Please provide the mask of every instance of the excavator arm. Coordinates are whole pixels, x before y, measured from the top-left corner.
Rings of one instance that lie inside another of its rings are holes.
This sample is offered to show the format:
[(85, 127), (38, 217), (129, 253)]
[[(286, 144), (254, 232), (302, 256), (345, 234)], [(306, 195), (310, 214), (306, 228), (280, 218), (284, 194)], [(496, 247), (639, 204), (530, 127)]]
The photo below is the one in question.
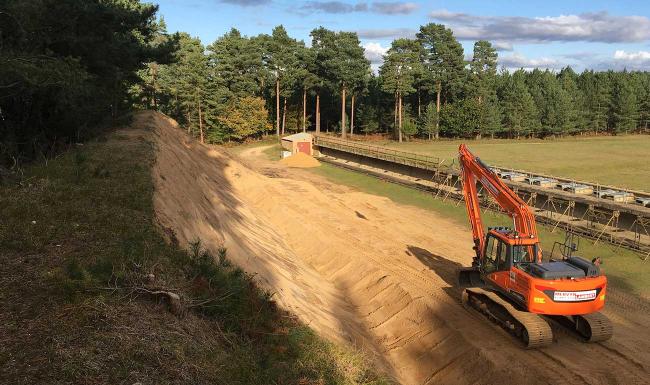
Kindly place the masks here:
[(461, 167), (461, 178), (464, 198), (473, 234), (475, 252), (478, 259), (482, 260), (486, 239), (480, 209), (480, 205), (478, 196), (477, 181), (483, 186), (483, 191), (487, 192), (514, 221), (514, 229), (520, 237), (536, 239), (537, 235), (536, 225), (534, 216), (527, 204), (520, 198), (485, 164), (471, 153), (465, 144), (461, 144), (459, 148), (459, 160)]

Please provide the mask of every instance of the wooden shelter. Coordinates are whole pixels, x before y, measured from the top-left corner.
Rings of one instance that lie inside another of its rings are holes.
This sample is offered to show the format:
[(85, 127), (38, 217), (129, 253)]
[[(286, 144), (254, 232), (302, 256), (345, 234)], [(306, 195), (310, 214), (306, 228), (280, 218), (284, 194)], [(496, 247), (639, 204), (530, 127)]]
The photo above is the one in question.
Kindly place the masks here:
[(282, 138), (281, 143), (283, 149), (290, 152), (294, 154), (301, 152), (311, 156), (313, 155), (313, 145), (312, 147), (313, 138), (311, 134), (303, 133), (298, 133), (296, 134), (290, 135)]

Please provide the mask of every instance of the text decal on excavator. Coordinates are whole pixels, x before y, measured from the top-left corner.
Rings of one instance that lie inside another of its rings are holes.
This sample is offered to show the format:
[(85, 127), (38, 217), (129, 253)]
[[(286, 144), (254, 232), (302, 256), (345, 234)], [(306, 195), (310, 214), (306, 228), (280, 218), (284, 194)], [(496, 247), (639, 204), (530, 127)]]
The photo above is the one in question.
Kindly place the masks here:
[(562, 291), (558, 291), (554, 292), (553, 296), (553, 300), (557, 302), (572, 302), (594, 300), (596, 297), (596, 290), (587, 290), (589, 291), (566, 292)]

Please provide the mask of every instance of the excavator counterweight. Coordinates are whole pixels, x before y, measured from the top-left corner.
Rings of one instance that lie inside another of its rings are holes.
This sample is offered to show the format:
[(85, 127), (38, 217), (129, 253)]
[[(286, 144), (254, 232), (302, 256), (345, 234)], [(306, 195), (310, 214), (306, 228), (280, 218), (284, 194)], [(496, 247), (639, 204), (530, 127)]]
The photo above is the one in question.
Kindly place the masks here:
[[(462, 143), (458, 149), (464, 200), (472, 229), (475, 253), (471, 267), (461, 269), (458, 276), (460, 287), (466, 287), (463, 294), (463, 303), (477, 310), (522, 340), (528, 348), (543, 347), (553, 341), (552, 331), (546, 320), (551, 320), (568, 327), (588, 341), (600, 341), (610, 338), (612, 334), (611, 322), (599, 312), (605, 304), (607, 280), (596, 265), (581, 257), (569, 256), (560, 261), (551, 260), (544, 263), (534, 215), (529, 206), (497, 176), (491, 168), (471, 153)], [(479, 201), (479, 184), (483, 193), (492, 197), (506, 214), (512, 218), (513, 227), (496, 227), (485, 230), (482, 220)]]

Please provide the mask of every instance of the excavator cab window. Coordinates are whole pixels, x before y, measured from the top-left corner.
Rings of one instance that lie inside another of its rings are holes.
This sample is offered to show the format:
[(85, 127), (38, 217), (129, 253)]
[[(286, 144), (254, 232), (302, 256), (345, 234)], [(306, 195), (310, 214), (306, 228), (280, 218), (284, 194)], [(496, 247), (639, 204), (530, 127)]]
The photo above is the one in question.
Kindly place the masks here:
[(516, 245), (511, 247), (511, 253), (513, 264), (527, 263), (534, 262), (536, 258), (535, 257), (538, 253), (538, 245)]
[(509, 269), (509, 267), (506, 259), (508, 246), (502, 241), (488, 234), (486, 245), (485, 256), (482, 267), (484, 273), (490, 273), (496, 271), (505, 270)]

